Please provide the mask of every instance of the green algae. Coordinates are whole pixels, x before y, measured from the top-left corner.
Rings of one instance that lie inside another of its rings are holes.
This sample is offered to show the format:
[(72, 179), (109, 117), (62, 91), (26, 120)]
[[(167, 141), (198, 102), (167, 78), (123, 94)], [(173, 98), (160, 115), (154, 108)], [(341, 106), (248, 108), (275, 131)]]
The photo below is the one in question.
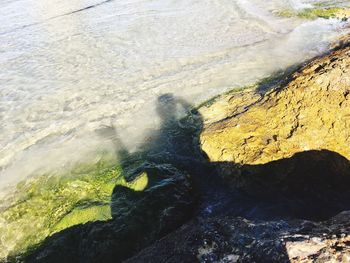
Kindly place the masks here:
[(105, 205), (101, 204), (103, 205), (89, 206), (85, 208), (76, 208), (71, 212), (61, 219), (55, 226), (53, 230), (53, 232), (58, 232), (67, 228), (73, 225), (76, 225), (93, 221), (105, 221), (111, 218), (111, 209), (109, 204)]
[(336, 18), (338, 15), (343, 9), (344, 8), (340, 8), (334, 7), (336, 8), (310, 8), (304, 9), (298, 12), (297, 15), (299, 17), (304, 19), (308, 19), (325, 18), (325, 19)]
[[(12, 259), (14, 255), (23, 255), (38, 246), (47, 237), (55, 233), (75, 225), (82, 224), (93, 221), (105, 221), (112, 218), (111, 211), (111, 196), (116, 185), (124, 186), (135, 191), (142, 191), (148, 186), (148, 176), (146, 172), (141, 172), (135, 176), (131, 182), (125, 180), (125, 173), (120, 165), (112, 165), (112, 159), (105, 158), (94, 164), (81, 164), (63, 174), (50, 175), (46, 174), (32, 177), (18, 183), (15, 190), (0, 202), (0, 261), (8, 257)], [(137, 161), (133, 164), (138, 164)]]
[(74, 225), (85, 223), (90, 221), (107, 220), (111, 218), (110, 203), (111, 197), (114, 187), (118, 184), (133, 188), (141, 189), (138, 182), (127, 183), (122, 176), (122, 171), (120, 166), (108, 167), (107, 163), (99, 162), (97, 164), (91, 165), (80, 165), (71, 171), (61, 175), (45, 175), (35, 176), (19, 183), (14, 192), (1, 202), (0, 215), (0, 259), (3, 259), (12, 254), (24, 253), (29, 248), (38, 244), (46, 238), (54, 233)]
[[(332, 18), (340, 18), (339, 15), (347, 8), (339, 7), (323, 7), (322, 4), (318, 4), (320, 5), (315, 5), (315, 7), (313, 8), (307, 8), (300, 10), (297, 11), (288, 9), (276, 12), (277, 15), (281, 17), (288, 17), (286, 18), (298, 17), (304, 19), (313, 20), (319, 18), (329, 19)], [(341, 17), (342, 19), (346, 19), (346, 17)]]

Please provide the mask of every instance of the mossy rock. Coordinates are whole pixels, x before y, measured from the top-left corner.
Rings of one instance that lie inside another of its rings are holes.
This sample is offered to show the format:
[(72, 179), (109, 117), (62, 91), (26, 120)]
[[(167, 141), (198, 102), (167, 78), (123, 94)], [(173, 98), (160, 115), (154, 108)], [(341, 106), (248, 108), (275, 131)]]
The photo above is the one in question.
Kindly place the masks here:
[(125, 185), (126, 183), (121, 176), (121, 168), (118, 166), (107, 168), (102, 168), (101, 164), (96, 165), (82, 165), (69, 173), (55, 176), (45, 175), (35, 176), (18, 184), (15, 191), (2, 200), (2, 207), (0, 211), (0, 260), (12, 254), (24, 253), (28, 248), (38, 244), (47, 237), (58, 231), (72, 226), (90, 221), (107, 220), (111, 218), (110, 207), (110, 200), (113, 189), (117, 183)]
[(318, 7), (311, 8), (307, 8), (300, 10), (293, 10), (289, 9), (283, 10), (276, 12), (277, 15), (281, 17), (290, 17), (288, 18), (296, 17), (300, 17), (298, 18), (313, 20), (313, 19), (322, 18), (326, 19), (335, 18), (345, 20), (347, 20), (350, 15), (350, 11), (349, 8), (341, 7), (322, 7), (318, 6)]
[[(73, 226), (56, 233), (51, 236), (38, 246), (33, 247), (26, 256), (19, 256), (18, 260), (26, 262), (120, 262), (161, 237), (175, 229), (189, 219), (193, 211), (195, 200), (191, 181), (189, 176), (168, 164), (159, 165), (159, 164), (146, 163), (134, 171), (136, 175), (134, 180), (117, 184), (111, 194), (111, 209), (112, 219), (105, 221), (90, 222)], [(77, 223), (76, 218), (82, 220), (97, 216), (106, 216), (107, 207), (102, 206), (97, 209), (93, 208), (76, 209), (56, 225), (56, 229), (67, 226), (67, 223)]]

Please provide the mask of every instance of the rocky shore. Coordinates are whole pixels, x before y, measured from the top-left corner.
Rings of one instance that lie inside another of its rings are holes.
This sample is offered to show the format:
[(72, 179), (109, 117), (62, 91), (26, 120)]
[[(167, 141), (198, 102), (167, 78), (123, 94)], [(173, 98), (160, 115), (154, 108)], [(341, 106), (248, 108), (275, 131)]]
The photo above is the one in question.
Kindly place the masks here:
[[(201, 109), (205, 125), (200, 137), (201, 146), (203, 150), (233, 191), (238, 191), (245, 194), (245, 198), (231, 199), (228, 205), (220, 200), (210, 206), (225, 206), (224, 211), (208, 216), (199, 216), (127, 261), (128, 262), (350, 262), (350, 192), (349, 188), (350, 178), (350, 136), (350, 47), (343, 47), (317, 59), (283, 80), (270, 90), (258, 89), (225, 95)], [(248, 210), (237, 212), (239, 204)], [(248, 204), (253, 200), (254, 204)]]
[[(254, 89), (226, 94), (203, 106), (199, 110), (191, 109), (185, 102), (168, 95), (161, 97), (159, 108), (165, 103), (168, 111), (163, 111), (164, 125), (160, 132), (154, 135), (139, 153), (127, 162), (141, 165), (125, 165), (119, 169), (127, 182), (140, 181), (141, 186), (134, 189), (119, 185), (114, 187), (111, 199), (111, 219), (75, 225), (52, 235), (39, 245), (34, 246), (25, 254), (10, 256), (7, 262), (123, 262), (249, 262), (350, 262), (350, 46), (345, 45), (324, 56), (316, 59), (285, 78), (259, 86)], [(180, 106), (190, 114), (182, 120), (175, 120), (171, 109)]]
[(349, 262), (350, 249), (349, 224), (350, 212), (344, 212), (329, 220), (319, 223), (303, 220), (258, 221), (252, 221), (239, 217), (223, 216), (202, 220), (196, 219), (181, 228), (125, 262), (189, 262), (267, 262)]
[(327, 56), (317, 59), (301, 70), (293, 74), (286, 85), (269, 91), (257, 91), (245, 92), (231, 95), (203, 110), (203, 116), (208, 115), (205, 129), (201, 135), (202, 148), (212, 162), (225, 161), (253, 165), (266, 163), (284, 158), (288, 158), (299, 152), (310, 150), (318, 150), (325, 149), (336, 152), (350, 160), (350, 148), (348, 147), (350, 140), (350, 93), (349, 89), (350, 83), (350, 48), (345, 48), (334, 52)]

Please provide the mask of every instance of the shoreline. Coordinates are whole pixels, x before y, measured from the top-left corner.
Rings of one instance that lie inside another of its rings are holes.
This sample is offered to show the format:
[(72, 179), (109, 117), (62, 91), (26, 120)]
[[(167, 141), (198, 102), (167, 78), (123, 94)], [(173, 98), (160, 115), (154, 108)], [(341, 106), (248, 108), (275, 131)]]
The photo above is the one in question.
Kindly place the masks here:
[[(30, 202), (31, 195), (37, 198), (41, 195), (43, 200), (55, 202), (56, 188), (61, 189), (67, 192), (72, 191), (75, 195), (81, 191), (88, 191), (91, 199), (86, 205), (85, 212), (79, 208), (81, 205), (81, 197), (73, 197), (77, 200), (70, 200), (70, 193), (66, 197), (66, 204), (62, 203), (63, 207), (70, 204), (71, 208), (57, 216), (56, 219), (50, 218), (47, 219), (53, 226), (49, 236), (68, 227), (94, 220), (102, 220), (107, 221), (111, 219), (110, 210), (108, 213), (108, 198), (111, 194), (113, 188), (118, 181), (123, 180), (119, 171), (120, 164), (109, 165), (103, 164), (97, 164), (96, 167), (80, 167), (70, 174), (83, 175), (78, 177), (74, 176), (69, 179), (71, 175), (67, 177), (68, 181), (63, 179), (67, 176), (53, 176), (52, 179), (45, 179), (45, 175), (42, 179), (33, 178), (32, 182), (29, 180), (19, 183), (16, 191), (30, 194), (27, 197), (23, 197), (19, 194), (15, 194), (17, 199), (10, 207), (15, 205), (22, 199), (27, 200), (27, 204), (13, 211), (14, 215), (22, 210), (31, 209), (41, 209)], [(303, 67), (310, 62), (310, 60), (297, 67), (287, 73), (279, 74), (273, 78), (269, 77), (256, 84), (249, 88), (243, 88), (241, 91), (233, 90), (220, 95), (202, 104), (196, 108), (204, 117), (205, 126), (209, 123), (213, 124), (213, 117), (207, 117), (208, 113), (206, 109), (213, 107), (221, 102), (228, 104), (232, 96), (236, 96), (242, 94), (256, 94), (255, 101), (261, 101), (264, 92), (270, 93), (284, 85), (294, 78), (295, 74), (298, 74)], [(321, 59), (338, 50), (344, 49), (348, 44), (334, 48), (323, 55), (316, 58), (311, 61), (316, 61)], [(94, 198), (101, 194), (106, 197), (97, 202), (105, 203), (101, 207), (95, 204)], [(98, 189), (102, 184), (108, 184), (102, 187), (107, 189), (95, 193), (89, 190), (89, 186)], [(46, 194), (42, 194), (39, 187), (42, 183), (50, 185), (46, 190)], [(46, 235), (43, 231), (41, 238), (34, 242), (29, 240), (28, 244), (33, 243), (40, 244)], [(41, 236), (35, 230), (35, 239)], [(48, 206), (46, 206), (42, 212), (47, 213)], [(88, 174), (97, 175), (95, 179)], [(261, 91), (257, 87), (264, 87)], [(119, 183), (126, 186), (126, 182)], [(220, 122), (220, 115), (219, 117), (216, 122)], [(33, 220), (27, 219), (28, 223)], [(51, 209), (56, 209), (54, 205)], [(248, 106), (244, 103), (243, 107)], [(55, 177), (59, 179), (57, 182)], [(135, 184), (138, 184), (136, 179)], [(11, 214), (6, 215), (11, 217)], [(97, 210), (90, 210), (96, 208)], [(15, 225), (18, 224), (14, 221)]]
[[(235, 154), (235, 150), (239, 148), (241, 142), (237, 142), (237, 145), (231, 144), (236, 139), (231, 132), (227, 132), (230, 139), (230, 144), (228, 146), (224, 144), (229, 140), (223, 137), (219, 139), (219, 136), (236, 125), (237, 126), (243, 125), (241, 123), (248, 123), (247, 128), (248, 132), (243, 131), (239, 136), (243, 135), (241, 139), (250, 132), (250, 124), (251, 117), (258, 116), (255, 125), (259, 127), (260, 122), (265, 125), (264, 119), (268, 114), (254, 115), (261, 108), (253, 108), (257, 105), (261, 105), (264, 103), (270, 107), (278, 105), (279, 101), (286, 97), (278, 97), (271, 105), (267, 97), (271, 95), (276, 96), (288, 85), (300, 77), (308, 74), (306, 68), (314, 63), (318, 63), (324, 59), (350, 47), (348, 40), (346, 36), (343, 44), (340, 39), (340, 44), (323, 54), (299, 65), (286, 70), (282, 72), (278, 72), (274, 75), (266, 78), (251, 86), (239, 89), (234, 89), (219, 95), (194, 107), (186, 107), (184, 102), (180, 102), (176, 101), (175, 103), (183, 103), (180, 105), (190, 112), (190, 115), (178, 120), (176, 126), (165, 126), (166, 133), (154, 135), (164, 139), (164, 135), (169, 135), (174, 136), (175, 140), (181, 138), (179, 145), (175, 145), (181, 148), (183, 141), (183, 137), (175, 137), (184, 130), (189, 133), (182, 136), (187, 140), (190, 136), (192, 139), (191, 143), (196, 142), (198, 136), (199, 149), (195, 149), (195, 154), (186, 156), (183, 158), (177, 159), (170, 155), (165, 157), (163, 163), (159, 164), (154, 161), (160, 159), (152, 159), (146, 161), (146, 165), (141, 157), (138, 156), (134, 158), (141, 163), (140, 167), (147, 170), (140, 172), (137, 161), (132, 167), (125, 171), (122, 164), (116, 164), (109, 167), (103, 166), (107, 164), (94, 164), (95, 167), (84, 170), (84, 165), (77, 169), (80, 176), (72, 178), (68, 176), (63, 176), (58, 179), (53, 176), (50, 178), (45, 178), (45, 175), (37, 180), (35, 178), (31, 181), (27, 179), (18, 183), (16, 187), (18, 192), (24, 193), (24, 196), (16, 196), (17, 200), (12, 203), (10, 207), (2, 211), (7, 213), (4, 218), (0, 218), (0, 223), (4, 224), (5, 228), (8, 227), (6, 235), (8, 237), (18, 234), (21, 230), (17, 225), (17, 217), (27, 223), (29, 229), (33, 219), (37, 218), (38, 213), (46, 213), (49, 207), (53, 214), (43, 218), (42, 222), (35, 226), (38, 228), (33, 227), (31, 236), (22, 236), (26, 243), (18, 244), (9, 244), (14, 246), (9, 250), (16, 251), (24, 251), (26, 257), (28, 252), (34, 262), (36, 258), (43, 250), (45, 255), (47, 249), (53, 253), (50, 246), (56, 242), (55, 239), (61, 235), (69, 240), (77, 231), (79, 235), (85, 232), (85, 227), (98, 232), (102, 226), (104, 221), (110, 228), (114, 228), (116, 223), (113, 223), (116, 217), (112, 210), (110, 201), (112, 196), (116, 194), (115, 191), (116, 187), (119, 187), (135, 198), (138, 208), (145, 204), (140, 201), (143, 198), (151, 198), (146, 195), (150, 192), (156, 193), (157, 189), (171, 181), (171, 176), (178, 175), (179, 180), (174, 183), (184, 199), (184, 202), (188, 202), (188, 207), (186, 207), (186, 212), (191, 209), (199, 213), (199, 217), (206, 220), (207, 213), (205, 209), (213, 209), (211, 208), (196, 207), (197, 203), (202, 201), (202, 199), (196, 200), (196, 196), (190, 196), (194, 190), (188, 185), (194, 184), (193, 188), (197, 190), (204, 186), (199, 185), (194, 185), (198, 183), (196, 178), (188, 179), (192, 176), (191, 172), (193, 172), (195, 177), (207, 169), (213, 173), (213, 164), (221, 173), (227, 177), (226, 173), (230, 176), (235, 175), (239, 169), (239, 173), (252, 173), (250, 169), (257, 170), (266, 168), (264, 167), (245, 167), (241, 170), (241, 166), (266, 164), (280, 160), (272, 156), (271, 158), (262, 158), (261, 163), (255, 153), (245, 159), (243, 157), (245, 153), (239, 153), (235, 159), (230, 156)], [(138, 244), (140, 236), (135, 237), (138, 251), (145, 247), (145, 244), (151, 245), (155, 241), (160, 239), (165, 232), (170, 233), (181, 227), (189, 227), (191, 232), (196, 227), (188, 226), (187, 221), (196, 217), (198, 214), (190, 219), (188, 215), (183, 215), (181, 205), (179, 205), (175, 214), (171, 214), (171, 208), (168, 212), (169, 207), (162, 207), (161, 212), (165, 213), (160, 216), (157, 211), (149, 218), (144, 219), (150, 220), (154, 218), (164, 220), (163, 216), (168, 220), (165, 211), (173, 216), (177, 213), (183, 216), (175, 222), (170, 222), (171, 228), (164, 230), (150, 227), (151, 234), (150, 240), (144, 244)], [(312, 152), (308, 160), (314, 161), (319, 158), (324, 161), (335, 160), (336, 164), (344, 165), (343, 159), (336, 154), (328, 153), (321, 153), (321, 157), (318, 156), (319, 152)], [(197, 256), (197, 259), (204, 259), (207, 254), (214, 253), (215, 249), (211, 251), (210, 246), (199, 247), (197, 244), (191, 244), (199, 250), (203, 248)], [(298, 127), (292, 125), (293, 133), (283, 136), (273, 137), (276, 135), (270, 135), (271, 138), (263, 139), (269, 144), (275, 142), (280, 138), (287, 140), (296, 134), (294, 130)], [(294, 165), (293, 154), (298, 153), (293, 147), (284, 150), (292, 156), (280, 155), (285, 159), (292, 158), (292, 165)], [(234, 180), (227, 185), (241, 184), (245, 186), (254, 188), (255, 186), (250, 185), (251, 182), (239, 181)], [(204, 152), (209, 160), (196, 159), (199, 151)], [(152, 147), (147, 154), (152, 155), (160, 154)], [(128, 181), (126, 174), (130, 172), (134, 175), (133, 180)], [(248, 145), (250, 142), (254, 143), (250, 134), (244, 143)], [(215, 193), (222, 186), (218, 184), (214, 187), (211, 193)], [(64, 202), (57, 204), (53, 204), (57, 198), (61, 198)], [(286, 96), (289, 101), (293, 101), (293, 97), (288, 94), (286, 90)], [(30, 214), (30, 218), (20, 218), (26, 212)], [(245, 113), (251, 110), (257, 109), (255, 113), (251, 115)], [(261, 151), (254, 144), (251, 151)], [(170, 193), (166, 192), (162, 192), (159, 198), (165, 196)], [(213, 140), (212, 145), (208, 147), (207, 140)], [(197, 211), (204, 209), (205, 217)], [(10, 229), (7, 220), (9, 220), (12, 224), (13, 229)], [(314, 73), (317, 77), (318, 71), (314, 69), (310, 74)], [(334, 148), (330, 149), (339, 154), (341, 152)], [(235, 123), (236, 120), (233, 121), (238, 115), (241, 119)], [(305, 150), (312, 151), (316, 149), (306, 147)], [(159, 184), (156, 182), (160, 177), (163, 181)], [(87, 240), (92, 240), (95, 237), (87, 236)], [(23, 255), (11, 254), (11, 256), (20, 257)], [(118, 224), (125, 221), (118, 218)], [(136, 216), (140, 216), (139, 212), (134, 211)], [(286, 112), (292, 116), (295, 112)], [(280, 169), (280, 165), (276, 168), (272, 165), (273, 169)], [(162, 173), (168, 173), (163, 179)], [(279, 119), (273, 122), (275, 122), (278, 127)], [(138, 258), (129, 260), (137, 262)], [(342, 151), (340, 155), (347, 157)], [(254, 133), (259, 129), (254, 127)], [(299, 161), (301, 157), (296, 157), (296, 160)], [(190, 172), (181, 168), (186, 167)], [(325, 225), (330, 226), (328, 220)], [(39, 234), (37, 229), (43, 230)], [(155, 148), (159, 145), (150, 145)], [(133, 220), (132, 217), (126, 217), (130, 220)], [(208, 248), (210, 252), (203, 251)], [(193, 162), (193, 167), (188, 163)], [(205, 186), (205, 189), (208, 190), (209, 186)], [(124, 259), (133, 254), (128, 254)], [(187, 147), (187, 141), (183, 148)], [(264, 170), (262, 170), (261, 174), (265, 174)], [(132, 204), (126, 203), (126, 205), (132, 206)], [(126, 231), (125, 228), (119, 231)], [(225, 191), (230, 191), (224, 187)], [(12, 212), (8, 212), (11, 207)], [(14, 234), (9, 232), (14, 230)], [(245, 114), (249, 117), (244, 118)], [(179, 163), (183, 160), (184, 164)], [(237, 99), (237, 105), (234, 104)], [(190, 154), (185, 151), (184, 154)], [(346, 214), (343, 217), (348, 218)], [(145, 253), (143, 250), (139, 253)], [(187, 124), (182, 127), (183, 123)], [(249, 145), (247, 152), (250, 150)], [(182, 153), (181, 151), (174, 154)], [(347, 240), (343, 241), (344, 245)], [(264, 94), (268, 94), (265, 98)], [(347, 170), (343, 172), (347, 174)], [(53, 203), (48, 202), (49, 199)], [(306, 222), (298, 222), (301, 224)], [(5, 236), (1, 232), (0, 235)], [(156, 253), (153, 249), (152, 253)], [(230, 220), (237, 221), (231, 218)], [(145, 233), (146, 236), (150, 233)], [(182, 240), (180, 235), (179, 240)], [(210, 138), (212, 135), (214, 139)], [(157, 143), (161, 144), (159, 140)], [(184, 250), (189, 249), (185, 247)], [(202, 188), (199, 192), (203, 191)], [(278, 113), (281, 111), (275, 111)]]

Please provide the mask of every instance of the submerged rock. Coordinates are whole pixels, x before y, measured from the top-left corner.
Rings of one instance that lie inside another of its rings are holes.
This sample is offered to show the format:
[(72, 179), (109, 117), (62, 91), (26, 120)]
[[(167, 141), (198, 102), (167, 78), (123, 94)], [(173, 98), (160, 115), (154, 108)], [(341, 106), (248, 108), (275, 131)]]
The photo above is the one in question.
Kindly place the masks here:
[(19, 183), (14, 191), (0, 200), (0, 261), (11, 255), (22, 253), (32, 246), (40, 243), (47, 237), (66, 228), (91, 221), (101, 221), (111, 219), (110, 198), (113, 189), (116, 184), (121, 184), (126, 185), (120, 176), (121, 170), (118, 166), (109, 167), (106, 163), (99, 162), (95, 164), (86, 165), (82, 164), (78, 166), (69, 173), (50, 175), (45, 175), (35, 176)]
[(139, 170), (143, 170), (142, 178), (148, 177), (145, 189), (137, 191), (118, 185), (113, 192), (111, 205), (112, 219), (105, 222), (92, 222), (74, 226), (53, 235), (45, 240), (42, 244), (23, 259), (19, 258), (18, 261), (31, 262), (120, 262), (151, 243), (183, 224), (191, 215), (194, 202), (191, 183), (188, 176), (169, 165), (146, 164)]

